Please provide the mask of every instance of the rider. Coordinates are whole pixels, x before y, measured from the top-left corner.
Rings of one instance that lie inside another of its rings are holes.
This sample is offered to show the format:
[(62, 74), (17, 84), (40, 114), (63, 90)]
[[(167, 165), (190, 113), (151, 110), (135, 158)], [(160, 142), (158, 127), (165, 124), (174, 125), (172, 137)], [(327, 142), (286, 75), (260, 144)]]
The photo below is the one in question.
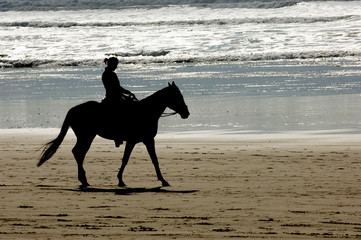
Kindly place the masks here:
[[(110, 57), (109, 59), (107, 58), (104, 59), (104, 63), (107, 65), (102, 75), (102, 81), (104, 85), (106, 92), (106, 97), (102, 101), (102, 103), (107, 104), (111, 108), (115, 106), (119, 106), (120, 103), (124, 103), (126, 101), (137, 101), (137, 99), (133, 93), (127, 90), (120, 86), (120, 82), (118, 78), (116, 73), (114, 72), (117, 67), (119, 62), (116, 57)], [(123, 142), (121, 138), (117, 138), (113, 141), (115, 141), (115, 147), (119, 147)]]
[(136, 99), (135, 95), (131, 92), (127, 90), (120, 86), (120, 82), (115, 72), (114, 72), (117, 67), (119, 62), (117, 58), (115, 57), (110, 57), (109, 59), (107, 58), (104, 59), (104, 64), (105, 62), (106, 66), (105, 70), (102, 75), (102, 81), (106, 90), (106, 97), (103, 101), (103, 102), (108, 103), (119, 103), (119, 101), (132, 99)]

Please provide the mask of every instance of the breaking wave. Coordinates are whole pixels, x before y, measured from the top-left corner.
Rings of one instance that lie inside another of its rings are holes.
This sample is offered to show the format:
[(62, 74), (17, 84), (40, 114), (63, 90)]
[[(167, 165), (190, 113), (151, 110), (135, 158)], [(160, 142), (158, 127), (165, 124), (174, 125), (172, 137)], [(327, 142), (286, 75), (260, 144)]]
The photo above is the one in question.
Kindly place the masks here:
[[(19, 0), (2, 0), (0, 3), (0, 11), (8, 11), (12, 10), (21, 11), (37, 11), (60, 10), (72, 10), (95, 9), (117, 9), (133, 7), (163, 7), (171, 5), (181, 5), (204, 6), (229, 7), (252, 8), (279, 8), (294, 5), (302, 1), (296, 0), (287, 0), (283, 1), (273, 0), (224, 0), (155, 0), (151, 1), (145, 0), (102, 0), (101, 2), (92, 0), (79, 0), (75, 1), (63, 0), (39, 0), (35, 1)], [(312, 0), (303, 0), (307, 2)]]
[(294, 23), (305, 24), (321, 22), (331, 22), (344, 20), (357, 19), (360, 17), (356, 15), (347, 15), (345, 16), (323, 17), (314, 17), (310, 18), (300, 17), (289, 17), (253, 18), (227, 19), (198, 20), (167, 21), (149, 22), (91, 22), (87, 23), (71, 22), (50, 22), (34, 21), (12, 22), (0, 22), (0, 27), (22, 27), (45, 28), (59, 28), (82, 27), (103, 27), (126, 26), (173, 26), (206, 25), (229, 25), (252, 24), (292, 24)]
[[(110, 56), (115, 56), (120, 57), (121, 64), (155, 64), (166, 63), (170, 64), (183, 63), (208, 63), (246, 61), (266, 61), (277, 60), (308, 59), (332, 58), (361, 56), (361, 52), (354, 51), (325, 51), (303, 52), (277, 53), (253, 54), (237, 56), (226, 55), (222, 55), (203, 57), (171, 57), (165, 56), (171, 51), (159, 50), (161, 51), (130, 53), (110, 53), (105, 55)], [(74, 60), (34, 60), (30, 59), (18, 60), (5, 59), (9, 56), (0, 55), (0, 68), (24, 68), (44, 66), (98, 66), (102, 63), (102, 59)]]

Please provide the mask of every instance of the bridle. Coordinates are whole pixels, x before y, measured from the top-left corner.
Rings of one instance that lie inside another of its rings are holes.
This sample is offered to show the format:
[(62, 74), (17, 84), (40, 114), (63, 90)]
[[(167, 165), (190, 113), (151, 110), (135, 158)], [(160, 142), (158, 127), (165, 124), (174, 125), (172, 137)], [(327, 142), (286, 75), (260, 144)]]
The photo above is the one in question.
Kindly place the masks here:
[(168, 117), (174, 115), (176, 115), (178, 113), (174, 111), (175, 112), (167, 113), (162, 113), (161, 117)]
[[(172, 108), (173, 112), (167, 113), (163, 113), (162, 112), (161, 117), (167, 117), (175, 115), (179, 112), (175, 111), (174, 111)], [(173, 86), (170, 84), (169, 83), (169, 87)], [(175, 86), (174, 82), (172, 83), (173, 85), (174, 86)]]

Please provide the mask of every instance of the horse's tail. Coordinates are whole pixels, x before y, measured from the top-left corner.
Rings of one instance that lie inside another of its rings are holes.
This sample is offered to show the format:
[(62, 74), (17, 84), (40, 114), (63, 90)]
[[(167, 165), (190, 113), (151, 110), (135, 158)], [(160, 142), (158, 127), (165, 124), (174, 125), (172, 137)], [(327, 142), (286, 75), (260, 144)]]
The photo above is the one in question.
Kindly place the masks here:
[(43, 149), (42, 152), (39, 162), (37, 164), (38, 168), (39, 167), (54, 155), (61, 144), (63, 140), (66, 135), (70, 125), (70, 116), (69, 111), (65, 119), (60, 132), (56, 139), (53, 140), (45, 144), (42, 148)]

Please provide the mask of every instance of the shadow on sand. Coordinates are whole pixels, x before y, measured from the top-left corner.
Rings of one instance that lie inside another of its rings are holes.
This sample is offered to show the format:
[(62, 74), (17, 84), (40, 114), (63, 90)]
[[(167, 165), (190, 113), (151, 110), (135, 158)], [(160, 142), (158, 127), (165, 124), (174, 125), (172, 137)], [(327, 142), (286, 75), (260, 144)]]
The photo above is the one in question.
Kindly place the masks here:
[(181, 194), (194, 193), (199, 191), (197, 190), (171, 190), (165, 189), (161, 187), (149, 188), (129, 188), (127, 187), (125, 188), (113, 189), (97, 188), (87, 187), (89, 188), (69, 189), (61, 189), (66, 191), (83, 192), (88, 192), (92, 193), (101, 192), (107, 192), (114, 193), (117, 195), (129, 195), (139, 193), (145, 193), (149, 192), (154, 193), (172, 193)]

